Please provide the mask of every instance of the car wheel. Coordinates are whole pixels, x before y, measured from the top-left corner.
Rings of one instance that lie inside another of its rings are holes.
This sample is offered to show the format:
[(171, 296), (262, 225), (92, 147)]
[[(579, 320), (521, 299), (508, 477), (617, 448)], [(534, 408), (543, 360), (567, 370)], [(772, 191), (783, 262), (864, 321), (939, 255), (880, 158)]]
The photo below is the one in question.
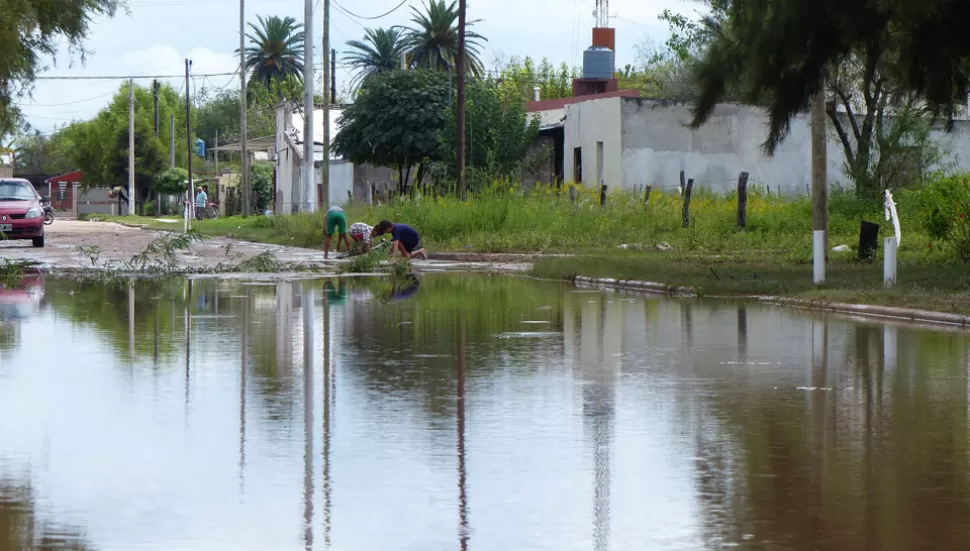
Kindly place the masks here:
[(43, 248), (45, 245), (45, 238), (46, 237), (42, 236), (38, 238), (33, 238), (32, 241), (33, 247), (38, 248)]

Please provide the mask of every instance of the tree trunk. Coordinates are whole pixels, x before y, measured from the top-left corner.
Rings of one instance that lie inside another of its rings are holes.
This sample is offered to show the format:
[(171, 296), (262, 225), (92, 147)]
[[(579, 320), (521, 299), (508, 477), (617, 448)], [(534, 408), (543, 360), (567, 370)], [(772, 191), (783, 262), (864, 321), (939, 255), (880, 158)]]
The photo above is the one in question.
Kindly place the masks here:
[(404, 164), (400, 162), (398, 163), (399, 181), (398, 192), (399, 196), (403, 195), (405, 187), (404, 170)]
[(813, 211), (812, 222), (814, 231), (825, 231), (825, 256), (828, 257), (827, 212), (827, 153), (825, 99), (824, 80), (820, 85), (818, 90), (811, 98), (811, 148), (812, 170), (812, 191)]

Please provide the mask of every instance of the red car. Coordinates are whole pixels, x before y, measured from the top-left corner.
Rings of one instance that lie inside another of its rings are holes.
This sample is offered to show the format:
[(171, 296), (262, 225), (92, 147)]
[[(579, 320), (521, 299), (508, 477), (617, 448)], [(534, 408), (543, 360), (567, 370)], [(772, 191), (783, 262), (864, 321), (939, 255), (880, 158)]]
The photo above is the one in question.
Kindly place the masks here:
[(44, 247), (45, 242), (44, 225), (44, 210), (41, 203), (42, 199), (28, 180), (14, 178), (12, 179), (0, 179), (0, 240), (32, 240), (33, 247)]

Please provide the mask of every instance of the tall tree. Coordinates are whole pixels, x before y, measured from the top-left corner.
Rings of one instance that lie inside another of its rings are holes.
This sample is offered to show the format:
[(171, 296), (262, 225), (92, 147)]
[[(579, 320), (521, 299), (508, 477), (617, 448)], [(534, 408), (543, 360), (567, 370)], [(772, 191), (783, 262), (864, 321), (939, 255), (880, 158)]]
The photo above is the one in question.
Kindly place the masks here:
[[(470, 174), (469, 189), (478, 181), (489, 181), (496, 178), (514, 178), (539, 132), (539, 117), (529, 117), (521, 93), (514, 82), (506, 80), (499, 84), (493, 82), (477, 81), (469, 82), (466, 100), (466, 157)], [(450, 160), (457, 158), (457, 104), (452, 104), (447, 110), (445, 129), (439, 135), (442, 148), (441, 158)]]
[(406, 193), (412, 167), (429, 159), (436, 159), (439, 151), (438, 134), (445, 125), (445, 112), (449, 91), (447, 78), (442, 72), (427, 70), (391, 71), (377, 74), (365, 81), (355, 102), (345, 110), (339, 122), (340, 128), (334, 140), (333, 151), (355, 163), (397, 167), (399, 172), (399, 192)]
[(806, 108), (809, 98), (819, 89), (832, 67), (838, 67), (855, 53), (871, 51), (873, 45), (884, 44), (882, 51), (892, 51), (895, 62), (885, 68), (898, 89), (925, 100), (927, 107), (937, 114), (951, 116), (965, 104), (970, 88), (970, 45), (965, 28), (966, 4), (963, 0), (888, 0), (881, 2), (866, 0), (848, 0), (820, 3), (809, 0), (731, 0), (726, 10), (727, 20), (714, 27), (716, 34), (697, 69), (699, 92), (694, 109), (693, 125), (702, 124), (710, 115), (731, 81), (739, 75), (745, 76), (745, 96), (752, 102), (766, 105), (769, 118), (766, 152), (773, 152), (789, 131), (791, 119)]
[(92, 18), (101, 15), (113, 16), (119, 4), (118, 0), (75, 0), (68, 2), (52, 2), (48, 0), (3, 0), (0, 4), (0, 137), (13, 133), (23, 122), (20, 110), (13, 102), (29, 93), (44, 56), (55, 56), (59, 43), (66, 43), (70, 52), (80, 52), (82, 62), (84, 58), (83, 42), (89, 31)]
[(258, 15), (259, 27), (252, 23), (248, 24), (253, 32), (246, 35), (250, 43), (245, 52), (247, 70), (251, 71), (250, 82), (258, 82), (270, 88), (274, 81), (281, 81), (291, 76), (302, 80), (304, 69), (304, 58), (303, 51), (305, 36), (302, 24), (297, 23), (293, 17), (282, 18), (275, 16), (264, 18)]
[[(411, 66), (435, 70), (454, 71), (458, 49), (458, 13), (456, 0), (447, 5), (446, 0), (429, 0), (422, 11), (416, 7), (412, 7), (413, 14), (412, 21), (415, 27), (410, 29), (407, 41)], [(467, 74), (480, 78), (484, 73), (483, 63), (480, 58), (480, 50), (484, 37), (467, 29), (465, 35), (465, 65)], [(481, 20), (466, 21), (466, 29), (472, 26)]]
[(400, 68), (401, 58), (407, 51), (407, 30), (402, 27), (365, 29), (365, 37), (363, 41), (352, 40), (346, 43), (350, 50), (344, 54), (343, 61), (349, 64), (355, 72), (351, 82), (351, 89), (357, 89), (362, 81), (373, 74)]

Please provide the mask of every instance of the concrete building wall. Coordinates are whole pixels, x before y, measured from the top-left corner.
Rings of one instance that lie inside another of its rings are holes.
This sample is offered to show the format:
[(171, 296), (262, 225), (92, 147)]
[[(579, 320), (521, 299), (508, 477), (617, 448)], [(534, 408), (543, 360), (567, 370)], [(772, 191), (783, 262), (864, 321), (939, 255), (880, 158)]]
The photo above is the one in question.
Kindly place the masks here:
[[(792, 120), (790, 133), (771, 158), (764, 157), (762, 145), (767, 135), (768, 118), (760, 108), (735, 104), (720, 104), (706, 124), (695, 130), (689, 129), (690, 113), (687, 103), (643, 98), (623, 98), (621, 110), (622, 122), (622, 157), (623, 187), (630, 188), (637, 185), (672, 188), (679, 186), (679, 171), (684, 170), (687, 178), (695, 179), (695, 187), (721, 193), (735, 190), (739, 173), (745, 171), (749, 173), (749, 185), (769, 186), (771, 191), (789, 195), (809, 194), (811, 182), (811, 131), (808, 114), (798, 115)], [(953, 132), (934, 131), (932, 136), (945, 154), (942, 164), (955, 168), (970, 169), (970, 121), (957, 121)], [(852, 188), (853, 184), (844, 169), (844, 150), (828, 120), (827, 174), (830, 187)], [(931, 165), (923, 170), (930, 171), (940, 167)]]
[(579, 180), (575, 171), (576, 148), (580, 148), (582, 163), (582, 181), (588, 186), (594, 186), (601, 182), (613, 190), (624, 184), (622, 157), (621, 128), (621, 97), (613, 97), (566, 105), (565, 135), (564, 140), (563, 171), (564, 181), (575, 182)]
[(92, 188), (85, 191), (79, 190), (77, 204), (77, 215), (99, 214), (116, 215), (119, 209), (118, 199), (109, 197), (110, 188)]
[[(707, 123), (696, 130), (689, 129), (690, 116), (689, 105), (679, 102), (636, 98), (623, 100), (622, 158), (625, 188), (637, 185), (671, 188), (679, 187), (679, 174), (682, 169), (687, 177), (695, 179), (695, 187), (722, 193), (735, 189), (739, 173), (745, 171), (749, 173), (749, 185), (770, 186), (772, 191), (787, 194), (805, 193), (811, 182), (811, 154), (810, 127), (807, 116), (798, 116), (791, 122), (791, 132), (772, 158), (764, 157), (762, 145), (767, 133), (767, 119), (762, 110), (754, 107), (732, 104), (718, 105)], [(828, 177), (830, 185), (839, 183), (845, 185), (848, 180), (842, 169), (842, 148), (835, 139), (830, 139), (828, 150)]]

